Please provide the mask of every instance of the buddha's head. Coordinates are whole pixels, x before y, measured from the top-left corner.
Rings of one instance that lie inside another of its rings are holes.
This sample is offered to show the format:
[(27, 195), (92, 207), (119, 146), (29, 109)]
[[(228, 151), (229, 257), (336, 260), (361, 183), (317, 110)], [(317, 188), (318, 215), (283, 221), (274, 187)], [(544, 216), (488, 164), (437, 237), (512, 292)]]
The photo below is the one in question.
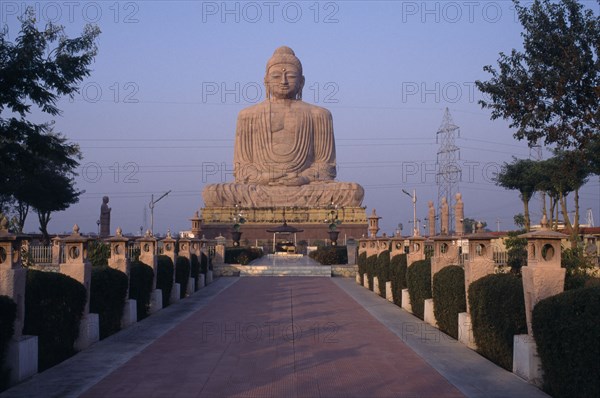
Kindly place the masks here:
[(290, 47), (282, 46), (277, 49), (267, 63), (265, 79), (264, 78), (267, 98), (273, 97), (277, 99), (302, 99), (302, 91), (305, 80), (302, 74), (302, 64)]

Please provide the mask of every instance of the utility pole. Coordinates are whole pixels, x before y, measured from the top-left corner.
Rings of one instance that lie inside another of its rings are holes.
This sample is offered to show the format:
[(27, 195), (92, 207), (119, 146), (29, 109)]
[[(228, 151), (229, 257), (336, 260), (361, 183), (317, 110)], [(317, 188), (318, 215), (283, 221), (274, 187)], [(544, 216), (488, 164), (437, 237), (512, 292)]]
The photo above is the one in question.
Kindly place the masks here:
[(460, 137), (460, 129), (454, 123), (448, 108), (446, 108), (442, 122), (436, 134), (436, 143), (440, 143), (440, 147), (437, 153), (437, 168), (436, 181), (438, 188), (438, 205), (439, 207), (443, 197), (445, 197), (450, 209), (449, 220), (449, 231), (454, 231), (454, 225), (453, 208), (452, 204), (455, 196), (459, 189), (459, 183), (462, 177), (462, 171), (458, 161), (460, 158), (460, 148), (455, 145), (455, 136)]
[(153, 193), (151, 196), (151, 200), (149, 204), (149, 206), (151, 213), (151, 233), (153, 237), (154, 235), (153, 231), (154, 221), (154, 208), (156, 203), (166, 196), (172, 191), (170, 190), (169, 190), (157, 199), (155, 201)]
[(413, 189), (413, 193), (412, 195), (406, 191), (407, 190), (402, 189), (402, 192), (411, 197), (413, 205), (413, 236), (417, 236), (419, 235), (419, 231), (417, 222), (416, 211), (416, 203), (417, 199), (416, 194), (416, 190)]
[(497, 232), (500, 232), (500, 223), (501, 223), (499, 218), (498, 217), (496, 221), (497, 225)]

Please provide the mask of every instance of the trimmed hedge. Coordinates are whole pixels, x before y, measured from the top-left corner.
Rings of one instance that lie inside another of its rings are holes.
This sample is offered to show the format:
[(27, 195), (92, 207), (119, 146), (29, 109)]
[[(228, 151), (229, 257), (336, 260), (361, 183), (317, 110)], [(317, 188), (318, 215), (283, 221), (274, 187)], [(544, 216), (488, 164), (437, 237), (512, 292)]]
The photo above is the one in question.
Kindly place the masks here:
[[(175, 282), (180, 284), (180, 298), (186, 297), (188, 284), (190, 276), (190, 262), (187, 257), (180, 256), (176, 258), (175, 271)], [(192, 292), (188, 292), (191, 294)]]
[(600, 397), (600, 321), (600, 286), (564, 292), (541, 301), (533, 308), (532, 325), (544, 374), (544, 390), (554, 397)]
[(208, 271), (209, 267), (209, 261), (208, 257), (205, 253), (201, 253), (200, 264), (200, 273), (206, 275)]
[(263, 256), (262, 249), (258, 248), (240, 247), (229, 247), (225, 249), (225, 257), (224, 262), (227, 264), (236, 264), (247, 265), (252, 261)]
[(451, 265), (444, 268), (433, 276), (433, 281), (432, 292), (434, 303), (434, 311), (439, 329), (458, 340), (458, 314), (466, 311), (466, 301), (464, 283), (464, 270), (461, 266)]
[(347, 250), (346, 246), (326, 246), (324, 247), (320, 247), (316, 250), (310, 252), (309, 257), (313, 259), (323, 265), (348, 264)]
[(87, 299), (85, 287), (74, 279), (59, 273), (37, 271), (29, 269), (27, 275), (25, 305), (25, 321), (23, 333), (27, 335), (33, 335), (38, 336), (38, 370), (43, 371), (61, 362), (75, 354), (73, 346), (79, 334), (79, 326)]
[(162, 306), (163, 308), (167, 307), (170, 303), (170, 299), (173, 287), (174, 273), (174, 267), (172, 259), (168, 256), (164, 255), (159, 255), (157, 263), (157, 284), (156, 288), (161, 289), (162, 295)]
[(389, 275), (389, 279), (392, 283), (392, 289), (394, 304), (401, 306), (402, 304), (402, 290), (407, 287), (406, 277), (407, 267), (407, 254), (398, 254), (393, 257), (390, 261)]
[(386, 283), (389, 279), (390, 257), (390, 253), (387, 249), (378, 255), (377, 261), (375, 269), (375, 275), (378, 279), (379, 288), (381, 297), (385, 298), (386, 294)]
[(410, 301), (413, 313), (415, 315), (421, 319), (424, 319), (424, 301), (427, 299), (432, 298), (431, 285), (431, 263), (430, 259), (416, 261), (407, 268), (407, 286), (409, 291)]
[(99, 329), (100, 339), (103, 339), (117, 332), (121, 329), (121, 324), (128, 287), (128, 279), (126, 274), (118, 270), (108, 267), (101, 267), (97, 266), (92, 268), (90, 295), (90, 312), (99, 314)]
[(88, 243), (87, 248), (88, 253), (87, 257), (91, 264), (95, 267), (99, 267), (108, 266), (108, 260), (110, 256), (110, 245), (98, 240), (94, 240)]
[(368, 279), (369, 287), (370, 290), (373, 291), (373, 279), (377, 265), (377, 262), (378, 256), (374, 254), (368, 257), (366, 263), (366, 271)]
[(10, 297), (6, 296), (0, 295), (0, 392), (8, 388), (8, 383), (10, 375), (10, 369), (4, 369), (3, 365), (5, 362), (8, 348), (8, 344), (14, 333), (14, 323), (16, 319), (17, 309), (17, 305)]
[(357, 263), (358, 269), (357, 271), (359, 275), (361, 285), (364, 285), (364, 282), (363, 277), (365, 272), (366, 274), (366, 269), (367, 257), (366, 252), (362, 252), (358, 257)]
[(521, 276), (509, 273), (488, 275), (472, 283), (469, 288), (469, 303), (474, 337), (478, 352), (503, 368), (512, 371), (513, 351), (514, 336), (527, 333), (523, 287)]
[(191, 257), (191, 276), (194, 280), (194, 289), (197, 290), (198, 288), (199, 278), (201, 266), (198, 256), (196, 254), (192, 254)]
[(139, 261), (135, 261), (131, 263), (130, 274), (129, 299), (136, 299), (137, 315), (137, 320), (139, 321), (145, 318), (149, 315), (149, 311), (150, 301), (153, 285), (154, 271), (151, 267)]

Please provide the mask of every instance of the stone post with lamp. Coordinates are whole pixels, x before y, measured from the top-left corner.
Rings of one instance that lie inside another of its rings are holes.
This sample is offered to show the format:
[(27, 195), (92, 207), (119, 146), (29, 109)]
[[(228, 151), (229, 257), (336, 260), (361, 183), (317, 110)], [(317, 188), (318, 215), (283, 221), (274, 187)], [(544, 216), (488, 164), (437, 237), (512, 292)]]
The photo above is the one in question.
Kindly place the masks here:
[(152, 234), (150, 230), (147, 230), (145, 235), (137, 240), (140, 247), (140, 252), (139, 261), (151, 267), (153, 271), (154, 275), (153, 279), (149, 313), (152, 314), (162, 310), (162, 292), (160, 289), (156, 289), (157, 279), (158, 263), (157, 259), (158, 241)]
[[(116, 230), (116, 235), (105, 240), (110, 246), (110, 256), (108, 260), (108, 266), (118, 270), (126, 274), (129, 281), (130, 275), (130, 261), (127, 255), (127, 243), (130, 240), (122, 235), (122, 230), (119, 226)], [(136, 300), (127, 298), (129, 293), (127, 291), (123, 314), (121, 321), (121, 327), (125, 328), (137, 322), (137, 311)]]
[(176, 270), (175, 265), (177, 260), (177, 256), (175, 250), (177, 242), (172, 236), (170, 230), (168, 230), (166, 237), (161, 240), (164, 255), (170, 258), (173, 264), (173, 270), (172, 287), (171, 294), (169, 298), (170, 303), (176, 302), (180, 300), (180, 291), (181, 287), (180, 284), (175, 282), (175, 276)]

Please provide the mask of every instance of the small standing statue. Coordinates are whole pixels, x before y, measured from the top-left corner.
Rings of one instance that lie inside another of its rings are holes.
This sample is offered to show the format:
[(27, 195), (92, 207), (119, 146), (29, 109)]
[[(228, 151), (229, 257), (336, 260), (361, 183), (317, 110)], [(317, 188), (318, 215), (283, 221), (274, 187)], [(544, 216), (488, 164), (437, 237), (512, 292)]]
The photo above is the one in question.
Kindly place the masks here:
[(100, 238), (107, 238), (110, 234), (110, 217), (111, 209), (108, 205), (109, 199), (108, 195), (103, 197), (103, 202), (101, 206), (100, 221)]
[(434, 203), (433, 201), (428, 201), (428, 205), (429, 211), (428, 215), (429, 225), (429, 236), (435, 236), (436, 232), (435, 212)]
[(442, 197), (441, 202), (442, 200), (441, 207), (441, 234), (446, 236), (449, 232), (449, 209), (446, 197)]
[(464, 232), (464, 223), (463, 225), (464, 217), (464, 204), (462, 200), (462, 196), (461, 193), (456, 193), (455, 197), (456, 201), (455, 208), (455, 219), (456, 233), (458, 236), (462, 236)]

